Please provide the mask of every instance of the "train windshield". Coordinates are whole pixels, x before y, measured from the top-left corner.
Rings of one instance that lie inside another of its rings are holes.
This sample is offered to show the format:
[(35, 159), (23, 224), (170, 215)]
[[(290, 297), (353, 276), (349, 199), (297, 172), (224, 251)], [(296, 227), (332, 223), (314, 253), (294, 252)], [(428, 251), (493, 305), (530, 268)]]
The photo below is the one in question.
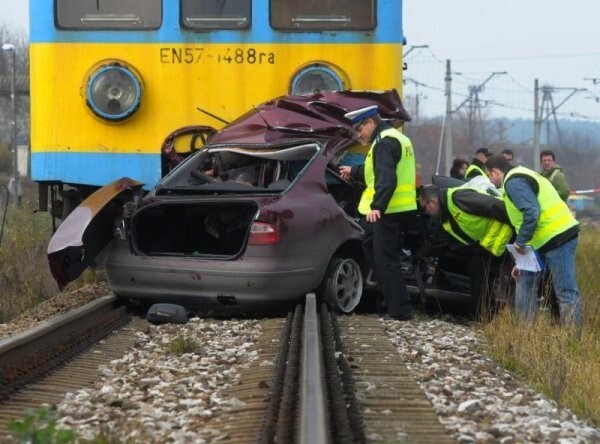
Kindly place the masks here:
[(276, 29), (287, 30), (348, 30), (361, 31), (374, 29), (376, 24), (376, 17), (375, 0), (307, 0), (303, 1), (293, 0), (270, 0), (270, 18), (271, 26)]
[(58, 28), (66, 29), (158, 29), (162, 22), (162, 0), (55, 0), (56, 24)]
[(212, 29), (244, 29), (250, 27), (251, 21), (251, 0), (181, 0), (181, 19), (182, 27), (189, 29), (209, 30)]

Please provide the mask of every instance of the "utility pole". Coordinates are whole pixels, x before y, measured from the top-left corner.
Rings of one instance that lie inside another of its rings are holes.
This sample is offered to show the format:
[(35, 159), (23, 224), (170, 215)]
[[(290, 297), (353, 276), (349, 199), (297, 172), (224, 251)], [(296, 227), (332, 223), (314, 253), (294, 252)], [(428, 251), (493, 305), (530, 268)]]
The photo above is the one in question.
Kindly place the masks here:
[[(582, 91), (586, 91), (587, 89), (576, 88), (572, 87), (557, 87), (546, 85), (541, 88), (542, 92), (541, 106), (539, 103), (539, 88), (537, 78), (534, 83), (534, 160), (534, 169), (539, 172), (540, 166), (539, 160), (540, 146), (540, 135), (542, 123), (546, 122), (546, 144), (549, 144), (550, 134), (550, 130), (548, 121), (551, 115), (553, 117), (559, 143), (562, 145), (562, 139), (556, 113), (557, 110), (576, 93)], [(565, 90), (571, 92), (557, 105), (555, 105), (552, 94), (556, 91)]]
[(426, 86), (426, 85), (412, 78), (405, 76), (403, 79), (403, 84), (407, 84), (409, 82), (415, 85), (415, 102), (414, 121), (415, 125), (419, 125), (419, 116), (420, 98), (422, 97), (426, 98), (428, 97), (419, 92), (419, 87), (422, 86)]
[(2, 49), (4, 53), (12, 55), (12, 66), (11, 89), (12, 122), (12, 179), (13, 183), (12, 192), (13, 204), (16, 208), (19, 204), (19, 190), (20, 186), (19, 182), (18, 159), (17, 136), (17, 121), (16, 98), (16, 93), (15, 89), (16, 81), (16, 49), (14, 45), (9, 43), (2, 44)]
[(404, 62), (404, 60), (413, 50), (418, 49), (422, 49), (429, 48), (429, 45), (423, 44), (425, 45), (413, 45), (404, 53), (403, 54), (403, 70), (407, 70), (408, 66), (406, 62)]
[(446, 64), (445, 86), (446, 104), (445, 129), (445, 171), (448, 175), (452, 165), (453, 159), (453, 150), (452, 127), (452, 105), (451, 84), (452, 80), (451, 63), (450, 59), (446, 59)]
[(540, 138), (541, 122), (541, 118), (539, 110), (539, 82), (537, 78), (534, 81), (534, 156), (533, 163), (535, 172), (540, 170)]
[[(449, 172), (453, 159), (453, 150), (452, 115), (460, 110), (465, 104), (470, 103), (472, 108), (474, 103), (480, 108), (479, 95), (483, 88), (494, 76), (499, 75), (507, 74), (507, 71), (499, 72), (493, 72), (480, 84), (469, 87), (469, 95), (458, 107), (453, 110), (452, 108), (451, 95), (451, 84), (452, 80), (451, 73), (451, 62), (448, 58), (446, 62), (445, 87), (446, 103), (446, 110), (444, 122), (445, 148), (445, 160), (446, 168)], [(481, 115), (479, 112), (479, 118), (481, 121)], [(441, 148), (441, 141), (440, 143), (440, 150)]]
[(471, 85), (469, 88), (469, 94), (465, 100), (455, 109), (451, 112), (458, 112), (465, 104), (469, 103), (470, 109), (469, 115), (470, 129), (470, 137), (472, 138), (472, 132), (473, 121), (475, 117), (478, 117), (483, 139), (485, 135), (483, 131), (483, 124), (481, 116), (481, 104), (479, 98), (479, 93), (483, 91), (485, 85), (494, 77), (498, 75), (503, 75), (507, 74), (506, 70), (501, 72), (492, 72), (483, 82), (478, 85)]

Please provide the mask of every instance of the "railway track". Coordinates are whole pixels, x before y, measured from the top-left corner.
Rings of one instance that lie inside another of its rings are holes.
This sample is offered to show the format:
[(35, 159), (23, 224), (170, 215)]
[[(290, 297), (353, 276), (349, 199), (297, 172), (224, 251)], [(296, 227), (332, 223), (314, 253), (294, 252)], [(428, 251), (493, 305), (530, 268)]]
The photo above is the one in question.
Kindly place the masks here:
[[(404, 442), (411, 443), (456, 443), (439, 422), (430, 403), (420, 389), (390, 342), (378, 317), (373, 315), (361, 315), (338, 317), (322, 305), (318, 309), (309, 294), (304, 310), (297, 306), (293, 314), (289, 314), (281, 333), (280, 345), (272, 378), (267, 385), (263, 379), (259, 384), (270, 389), (262, 392), (264, 415), (260, 431), (245, 429), (245, 438), (235, 433), (235, 426), (226, 426), (228, 433), (222, 441), (227, 443), (254, 442), (266, 443), (279, 442), (322, 443)], [(256, 385), (257, 378), (253, 376), (253, 368), (240, 378), (244, 383), (235, 389), (244, 405), (229, 412), (226, 423), (237, 424), (242, 421), (248, 410), (243, 394)]]
[[(328, 311), (325, 305), (317, 306), (314, 295), (308, 295), (305, 307), (299, 306), (285, 318), (260, 320), (261, 334), (253, 347), (261, 356), (251, 365), (244, 365), (237, 381), (228, 387), (223, 397), (238, 400), (235, 404), (200, 426), (219, 430), (219, 442), (242, 443), (300, 442), (305, 443), (335, 443), (392, 442), (437, 443), (454, 442), (438, 421), (430, 403), (419, 389), (390, 342), (379, 319), (372, 315), (338, 317)], [(59, 403), (65, 392), (92, 386), (98, 379), (97, 366), (115, 359), (136, 341), (136, 331), (152, 329), (145, 321), (136, 318), (117, 333), (95, 345), (87, 352), (44, 379), (34, 383), (32, 379), (39, 378), (50, 370), (41, 370), (41, 365), (25, 380), (18, 379), (22, 372), (7, 372), (4, 368), (4, 355), (0, 355), (4, 375), (15, 374), (12, 381), (14, 387), (23, 389), (14, 395), (5, 395), (0, 407), (0, 436), (6, 436), (6, 423), (9, 418), (20, 418), (24, 407), (36, 408), (43, 403), (54, 405)], [(38, 329), (37, 339), (43, 341), (49, 330)], [(3, 346), (6, 341), (1, 341), (0, 351), (16, 348)], [(11, 365), (14, 370), (19, 364), (15, 361)], [(113, 433), (119, 434), (118, 423)], [(64, 318), (63, 329), (69, 322)], [(128, 415), (135, 415), (136, 410), (132, 410)]]
[[(119, 355), (125, 349), (131, 345), (132, 341), (115, 336), (105, 340), (114, 330), (124, 326), (131, 321), (124, 307), (119, 305), (115, 296), (106, 296), (73, 311), (50, 319), (33, 328), (0, 340), (0, 423), (0, 438), (8, 434), (7, 425), (9, 420), (21, 418), (24, 410), (28, 408), (37, 409), (41, 404), (53, 405), (60, 401), (66, 392), (90, 383), (96, 379), (96, 370), (99, 365)], [(85, 350), (91, 350), (88, 354), (81, 356)]]
[(90, 346), (120, 326), (129, 321), (125, 307), (117, 305), (117, 299), (113, 296), (106, 296), (69, 313), (52, 318), (29, 330), (7, 338), (0, 340), (0, 379), (2, 383), (0, 387), (0, 402), (7, 399), (11, 394), (28, 384), (39, 379), (53, 370), (61, 366)]

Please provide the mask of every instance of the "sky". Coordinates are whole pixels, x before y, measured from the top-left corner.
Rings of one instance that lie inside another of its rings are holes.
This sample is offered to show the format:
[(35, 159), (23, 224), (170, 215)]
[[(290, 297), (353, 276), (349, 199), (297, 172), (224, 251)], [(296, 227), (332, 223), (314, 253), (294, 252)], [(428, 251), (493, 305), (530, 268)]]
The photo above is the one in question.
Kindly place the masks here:
[[(534, 78), (539, 79), (539, 85), (553, 86), (552, 99), (560, 117), (590, 120), (600, 122), (600, 78), (595, 85), (591, 79), (600, 77), (600, 0), (405, 0), (403, 10), (403, 29), (408, 42), (405, 51), (408, 67), (404, 77), (410, 79), (405, 86), (405, 96), (419, 94), (420, 112), (426, 115), (442, 114), (445, 108), (444, 87), (445, 59), (451, 59), (452, 75), (453, 108), (458, 107), (469, 94), (469, 86), (479, 86), (494, 72), (507, 72), (507, 74), (495, 74), (485, 85), (479, 97), (484, 103), (484, 109), (494, 116), (533, 118), (533, 104)], [(567, 98), (573, 90), (560, 88), (588, 89)], [(424, 50), (410, 46), (429, 45)]]
[[(600, 122), (600, 0), (404, 0), (403, 13), (403, 25), (407, 43), (405, 50), (408, 69), (404, 74), (406, 81), (404, 93), (408, 101), (419, 97), (419, 115), (430, 116), (442, 114), (445, 109), (444, 86), (445, 60), (450, 58), (453, 73), (452, 90), (453, 109), (457, 107), (469, 96), (469, 87), (480, 86), (494, 71), (508, 74), (495, 74), (484, 86), (479, 95), (483, 112), (493, 117), (533, 117), (533, 102), (534, 78), (539, 79), (540, 86), (553, 86), (552, 99), (559, 117)], [(9, 24), (16, 32), (28, 32), (28, 0), (0, 0), (0, 23)], [(585, 89), (568, 98), (571, 88)], [(427, 48), (410, 48), (428, 44)], [(599, 79), (596, 84), (590, 79)]]
[(0, 0), (0, 24), (9, 25), (16, 33), (28, 33), (28, 24), (29, 20), (28, 15), (28, 6), (29, 0)]

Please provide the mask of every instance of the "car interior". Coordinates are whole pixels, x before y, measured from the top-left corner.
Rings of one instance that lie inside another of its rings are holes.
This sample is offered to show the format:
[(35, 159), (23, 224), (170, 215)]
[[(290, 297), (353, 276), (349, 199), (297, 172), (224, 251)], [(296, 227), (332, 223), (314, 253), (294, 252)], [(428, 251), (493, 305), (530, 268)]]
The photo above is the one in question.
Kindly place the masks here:
[[(172, 173), (164, 179), (156, 194), (182, 193), (186, 194), (209, 193), (263, 193), (284, 192), (301, 173), (320, 148), (315, 144), (307, 144), (274, 149), (237, 147), (215, 148), (201, 152), (191, 157)], [(325, 172), (325, 181), (328, 191), (337, 203), (351, 217), (357, 216), (357, 206), (361, 191), (360, 186), (345, 180), (338, 173), (335, 159), (332, 159)]]

